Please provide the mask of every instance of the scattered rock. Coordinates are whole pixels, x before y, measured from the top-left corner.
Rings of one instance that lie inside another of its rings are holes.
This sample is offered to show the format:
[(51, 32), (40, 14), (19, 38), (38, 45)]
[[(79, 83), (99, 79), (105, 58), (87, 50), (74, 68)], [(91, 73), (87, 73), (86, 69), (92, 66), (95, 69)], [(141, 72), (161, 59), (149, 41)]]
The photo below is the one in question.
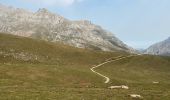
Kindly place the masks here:
[(144, 98), (140, 95), (136, 94), (130, 94), (128, 95), (132, 98), (138, 99), (142, 99)]
[(159, 82), (155, 81), (151, 82), (154, 84), (159, 84)]
[(129, 87), (128, 86), (122, 85), (122, 89), (129, 89)]
[(110, 89), (129, 89), (129, 87), (124, 85), (120, 85), (122, 86), (113, 86), (107, 87)]

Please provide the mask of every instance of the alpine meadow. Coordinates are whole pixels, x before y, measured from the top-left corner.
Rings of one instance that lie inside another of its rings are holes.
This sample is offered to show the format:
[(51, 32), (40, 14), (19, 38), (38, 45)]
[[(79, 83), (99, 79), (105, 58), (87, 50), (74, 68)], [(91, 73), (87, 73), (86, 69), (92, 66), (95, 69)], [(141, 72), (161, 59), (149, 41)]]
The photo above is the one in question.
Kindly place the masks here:
[[(158, 32), (163, 29), (170, 37), (170, 32), (169, 28), (165, 29), (164, 25), (168, 25), (169, 18), (165, 17), (164, 21), (160, 18), (167, 15), (163, 6), (167, 7), (166, 9), (170, 10), (170, 8), (165, 4), (170, 4), (170, 2), (163, 0), (158, 2), (152, 0), (144, 2), (140, 0), (138, 1), (132, 0), (127, 2), (126, 0), (117, 1), (105, 0), (107, 1), (73, 0), (36, 0), (38, 1), (16, 0), (12, 1), (8, 0), (2, 0), (0, 6), (0, 100), (170, 100), (170, 39), (165, 35), (158, 33), (152, 34), (153, 30)], [(150, 32), (147, 41), (144, 34), (139, 36), (134, 35), (133, 32), (138, 32), (142, 30), (146, 33)], [(117, 24), (114, 29), (117, 33), (113, 34), (114, 30), (110, 30), (103, 27), (112, 25), (112, 23)], [(139, 18), (131, 19), (134, 14), (135, 18), (139, 9), (144, 16)], [(153, 15), (155, 16), (152, 21), (153, 26), (149, 26), (146, 21)], [(158, 18), (155, 13), (157, 9), (164, 10), (161, 14)], [(152, 28), (157, 23), (158, 19), (160, 23), (159, 28)], [(149, 13), (150, 7), (155, 8), (153, 11)], [(141, 48), (136, 47), (132, 44), (138, 44)], [(115, 16), (112, 21), (108, 18)], [(145, 48), (144, 46), (139, 43), (146, 43)], [(153, 43), (149, 44), (148, 40)], [(155, 6), (160, 3), (162, 5)], [(118, 7), (118, 11), (114, 10)], [(57, 10), (60, 14), (56, 14)], [(134, 24), (134, 20), (138, 24)], [(135, 6), (136, 11), (133, 10)], [(163, 24), (161, 22), (168, 22)], [(144, 6), (148, 5), (145, 9)], [(38, 8), (40, 10), (34, 10)], [(122, 36), (122, 32), (125, 34)], [(119, 14), (123, 17), (118, 16)], [(138, 21), (140, 18), (141, 22)]]

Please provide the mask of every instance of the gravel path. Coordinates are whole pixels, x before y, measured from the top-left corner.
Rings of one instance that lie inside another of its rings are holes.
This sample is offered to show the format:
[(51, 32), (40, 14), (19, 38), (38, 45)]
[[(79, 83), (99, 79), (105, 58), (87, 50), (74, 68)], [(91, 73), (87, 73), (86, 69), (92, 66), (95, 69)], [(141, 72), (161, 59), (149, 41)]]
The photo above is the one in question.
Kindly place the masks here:
[(95, 70), (95, 69), (104, 65), (108, 63), (114, 62), (117, 61), (128, 58), (136, 56), (139, 56), (140, 54), (136, 55), (131, 55), (127, 56), (123, 57), (125, 56), (120, 56), (112, 58), (107, 59), (106, 61), (91, 68), (90, 69), (92, 72), (104, 78), (105, 78), (105, 82), (103, 82), (107, 84), (108, 82), (109, 84), (110, 78), (96, 71)]

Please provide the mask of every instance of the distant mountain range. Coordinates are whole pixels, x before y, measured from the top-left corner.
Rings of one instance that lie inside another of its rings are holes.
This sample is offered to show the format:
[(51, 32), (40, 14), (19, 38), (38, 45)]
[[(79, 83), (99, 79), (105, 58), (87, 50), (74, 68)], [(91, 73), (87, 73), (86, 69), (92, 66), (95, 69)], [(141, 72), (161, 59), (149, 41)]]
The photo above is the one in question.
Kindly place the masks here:
[(145, 52), (145, 54), (159, 55), (166, 56), (170, 56), (170, 36), (169, 38), (161, 42), (154, 44), (148, 48)]
[(105, 30), (100, 27), (100, 26), (92, 24), (90, 21), (85, 20), (75, 21), (71, 21), (59, 15), (51, 13), (46, 9), (40, 9), (36, 12), (31, 12), (24, 9), (16, 8), (5, 6), (0, 4), (0, 32), (7, 33), (20, 36), (29, 37), (36, 39), (41, 39), (46, 41), (55, 42), (63, 42), (64, 44), (68, 44), (75, 47), (82, 48), (86, 48), (105, 51), (117, 51), (115, 50), (130, 52), (134, 52), (136, 51), (132, 48), (123, 43), (122, 41), (115, 37), (112, 33)]

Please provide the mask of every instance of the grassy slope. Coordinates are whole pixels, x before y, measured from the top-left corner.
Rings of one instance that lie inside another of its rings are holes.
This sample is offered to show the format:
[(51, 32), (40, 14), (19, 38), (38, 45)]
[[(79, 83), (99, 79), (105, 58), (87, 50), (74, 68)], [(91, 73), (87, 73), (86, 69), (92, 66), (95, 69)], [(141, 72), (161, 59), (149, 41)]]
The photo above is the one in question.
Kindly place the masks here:
[[(170, 96), (170, 59), (169, 57), (153, 56), (144, 55), (142, 56), (133, 57), (126, 59), (110, 63), (96, 70), (100, 71), (99, 72), (104, 74), (111, 78), (111, 83), (110, 81), (109, 85), (126, 85), (130, 87), (130, 90), (126, 91), (128, 94), (133, 93), (137, 93), (142, 95), (148, 100), (169, 100)], [(153, 84), (154, 81), (159, 82), (161, 83), (159, 84)]]
[[(16, 54), (25, 53), (33, 55), (36, 55), (38, 59), (24, 61), (20, 58), (17, 59), (10, 55), (4, 57), (4, 54), (0, 54), (0, 99), (13, 100), (35, 100), (36, 98), (39, 100), (82, 100), (83, 98), (86, 100), (126, 100), (130, 99), (126, 94), (133, 93), (138, 93), (143, 94), (146, 100), (165, 100), (169, 98), (169, 93), (168, 89), (170, 89), (169, 85), (170, 81), (168, 80), (170, 75), (169, 72), (170, 58), (150, 56), (134, 57), (133, 58), (111, 63), (99, 68), (98, 71), (110, 77), (111, 77), (111, 82), (107, 85), (103, 84), (104, 80), (90, 71), (90, 66), (98, 64), (104, 61), (108, 58), (120, 55), (128, 55), (121, 52), (116, 52), (112, 53), (79, 49), (72, 47), (60, 44), (56, 44), (43, 41), (3, 34), (0, 34), (0, 51), (6, 52), (8, 54)], [(129, 90), (111, 90), (107, 89), (107, 86), (113, 85), (126, 84), (132, 88)], [(162, 82), (158, 85), (153, 85), (151, 81), (159, 81)]]

